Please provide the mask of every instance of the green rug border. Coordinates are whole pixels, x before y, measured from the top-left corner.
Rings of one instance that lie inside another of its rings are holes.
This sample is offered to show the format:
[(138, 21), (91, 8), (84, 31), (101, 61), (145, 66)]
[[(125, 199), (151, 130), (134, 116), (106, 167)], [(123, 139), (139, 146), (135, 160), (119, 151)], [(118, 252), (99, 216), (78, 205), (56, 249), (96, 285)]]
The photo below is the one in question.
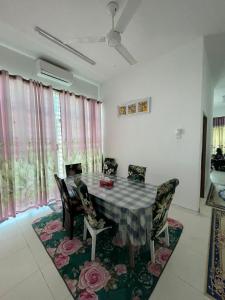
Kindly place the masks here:
[[(206, 290), (206, 294), (209, 299), (216, 300), (223, 300), (219, 295), (215, 296), (215, 297), (211, 295), (209, 291), (210, 275), (210, 270), (212, 259), (212, 249), (214, 245), (214, 240), (213, 238), (215, 234), (216, 228), (214, 227), (214, 223), (216, 216), (216, 211), (224, 212), (225, 210), (214, 208), (212, 210), (211, 218), (210, 235), (208, 251), (208, 260), (207, 273)], [(210, 286), (211, 288), (211, 285)]]
[[(57, 272), (64, 282), (67, 289), (71, 295), (74, 300), (78, 300), (79, 299), (75, 299), (71, 291), (67, 285), (66, 282), (58, 271), (58, 270), (55, 265), (53, 260), (49, 253), (48, 253), (36, 231), (34, 230), (33, 225), (34, 224), (31, 224), (32, 228), (37, 236), (40, 242), (45, 250), (45, 251), (51, 260)], [(157, 284), (161, 277), (167, 265), (175, 250), (182, 234), (183, 232), (184, 227), (182, 223), (181, 223), (183, 227), (182, 227), (180, 235), (178, 240), (171, 254), (162, 271), (159, 277), (158, 278), (157, 282), (155, 284), (151, 294), (149, 296), (148, 300), (149, 300), (157, 285)], [(48, 215), (41, 217), (42, 218), (49, 216), (52, 214), (56, 214), (61, 212), (51, 211), (53, 212)], [(34, 219), (33, 223), (35, 221)], [(51, 206), (50, 208), (52, 209)]]

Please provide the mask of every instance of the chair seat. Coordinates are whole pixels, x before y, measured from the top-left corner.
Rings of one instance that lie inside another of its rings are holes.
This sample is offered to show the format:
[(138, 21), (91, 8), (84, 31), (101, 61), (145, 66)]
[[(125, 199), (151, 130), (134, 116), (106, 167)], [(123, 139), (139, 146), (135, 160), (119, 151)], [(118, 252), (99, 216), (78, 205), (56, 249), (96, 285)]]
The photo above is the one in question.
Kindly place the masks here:
[(89, 223), (92, 228), (98, 230), (98, 229), (102, 229), (106, 227), (106, 223), (105, 219), (101, 218), (97, 218), (97, 217), (94, 218), (89, 215), (86, 215), (86, 219), (87, 219)]
[(112, 227), (112, 226), (114, 227), (118, 225), (116, 222), (108, 218), (103, 214), (98, 212), (98, 218), (101, 219), (101, 218), (104, 219), (105, 223), (105, 226), (103, 227)]

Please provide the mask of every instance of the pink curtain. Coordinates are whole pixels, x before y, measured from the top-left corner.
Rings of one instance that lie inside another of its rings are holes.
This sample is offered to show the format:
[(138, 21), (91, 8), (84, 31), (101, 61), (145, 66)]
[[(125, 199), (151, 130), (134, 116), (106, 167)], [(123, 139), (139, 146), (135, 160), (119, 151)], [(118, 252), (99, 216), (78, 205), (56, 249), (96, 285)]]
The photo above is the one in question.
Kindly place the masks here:
[(23, 211), (31, 207), (37, 207), (47, 204), (49, 200), (55, 198), (56, 188), (53, 175), (57, 171), (56, 140), (55, 123), (53, 99), (53, 92), (51, 88), (47, 88), (36, 82), (32, 81), (28, 82), (19, 77), (13, 78), (9, 76), (7, 72), (3, 71), (0, 74), (0, 167), (1, 171), (0, 178), (0, 220), (6, 219), (10, 216), (15, 216), (16, 212)]
[(59, 94), (61, 114), (62, 133), (63, 155), (64, 164), (77, 163), (82, 162), (82, 168), (84, 172), (101, 172), (102, 168), (102, 146), (101, 123), (101, 103), (95, 100), (89, 100), (82, 96), (76, 96), (67, 92), (62, 92)]

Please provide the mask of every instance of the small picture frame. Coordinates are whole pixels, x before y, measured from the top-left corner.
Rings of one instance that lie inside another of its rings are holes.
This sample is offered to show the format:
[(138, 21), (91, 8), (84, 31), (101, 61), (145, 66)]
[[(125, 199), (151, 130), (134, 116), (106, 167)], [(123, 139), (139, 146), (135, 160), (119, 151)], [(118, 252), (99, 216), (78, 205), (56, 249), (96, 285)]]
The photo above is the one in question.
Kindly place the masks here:
[(118, 106), (118, 114), (119, 116), (123, 116), (127, 115), (127, 109), (126, 105), (120, 105), (122, 106)]
[(145, 113), (150, 112), (150, 99), (149, 97), (147, 98), (140, 99), (137, 101), (137, 105), (138, 113)]
[(137, 104), (138, 103), (134, 102), (132, 103), (131, 103), (127, 105), (127, 111), (128, 115), (132, 115), (137, 113)]

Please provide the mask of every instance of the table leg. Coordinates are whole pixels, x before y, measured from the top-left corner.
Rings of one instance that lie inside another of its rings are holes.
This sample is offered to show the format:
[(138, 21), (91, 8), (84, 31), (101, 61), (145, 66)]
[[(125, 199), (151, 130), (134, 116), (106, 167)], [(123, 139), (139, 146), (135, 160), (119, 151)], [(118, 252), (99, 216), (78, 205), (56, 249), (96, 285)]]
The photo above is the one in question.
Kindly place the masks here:
[(146, 241), (146, 245), (148, 248), (150, 252), (152, 258), (152, 254), (150, 250), (150, 244), (151, 244), (150, 242), (151, 236), (153, 225), (153, 221), (152, 206), (150, 209), (150, 220), (148, 224), (147, 223), (147, 228)]
[(129, 239), (129, 259), (130, 267), (133, 268), (135, 267), (135, 256), (134, 258), (135, 254), (135, 246), (132, 245)]
[(153, 218), (152, 213), (152, 208), (151, 206), (149, 213), (149, 218), (147, 223), (146, 238), (146, 244), (149, 244), (149, 238), (151, 235), (153, 225), (152, 218)]
[(122, 240), (124, 245), (126, 244), (127, 240), (127, 233), (126, 228), (122, 228), (121, 226), (120, 231)]

